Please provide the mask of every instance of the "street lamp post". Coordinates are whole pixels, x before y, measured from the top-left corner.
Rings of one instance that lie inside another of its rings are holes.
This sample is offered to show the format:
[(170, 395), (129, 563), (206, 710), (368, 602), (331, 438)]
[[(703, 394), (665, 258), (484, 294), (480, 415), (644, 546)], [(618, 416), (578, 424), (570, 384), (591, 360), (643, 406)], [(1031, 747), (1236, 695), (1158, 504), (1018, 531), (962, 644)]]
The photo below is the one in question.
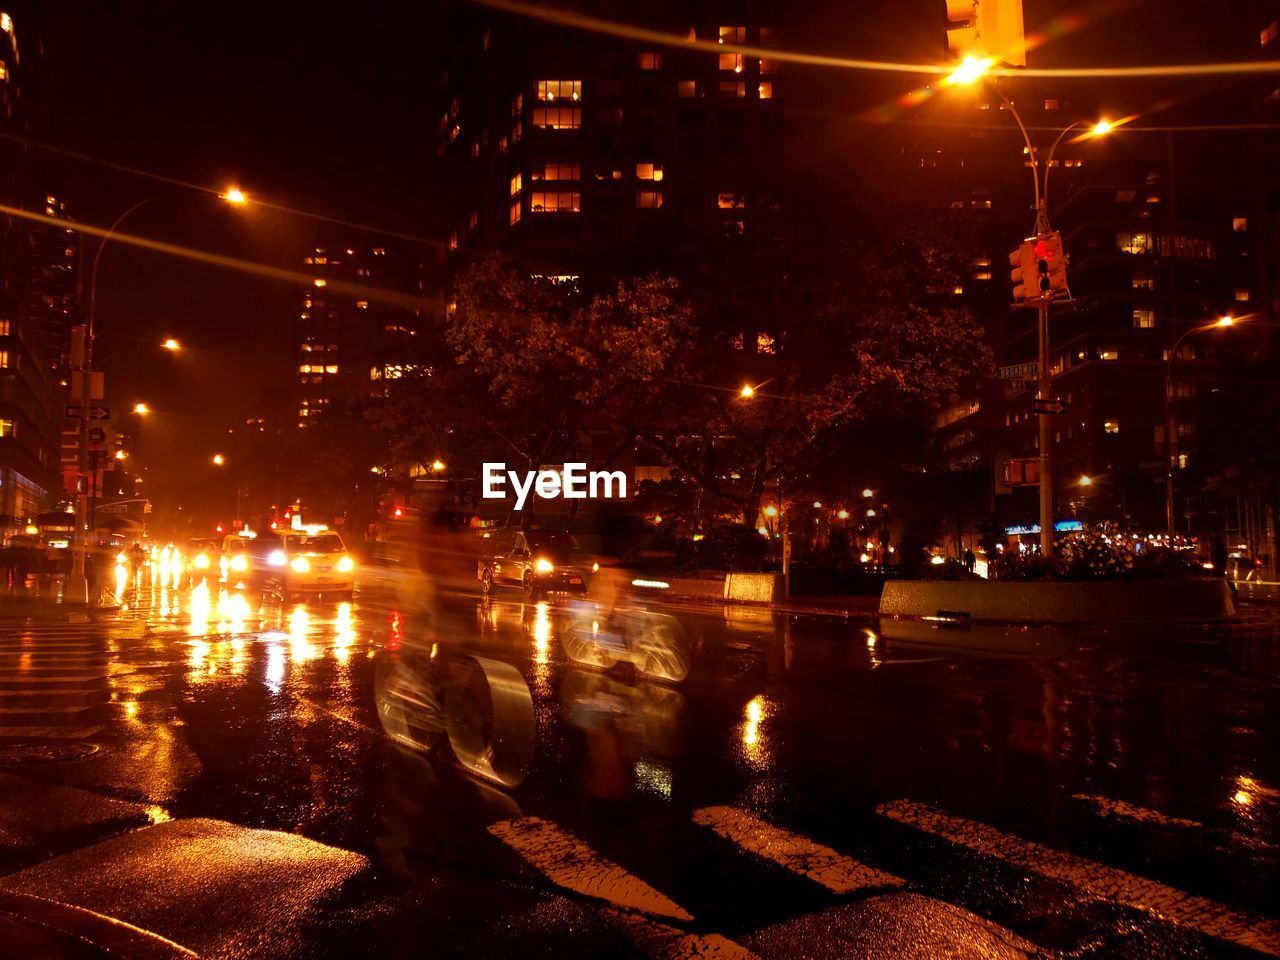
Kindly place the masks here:
[[(79, 462), (81, 469), (94, 473), (93, 465), (89, 463), (89, 417), (92, 398), (93, 351), (96, 322), (97, 277), (103, 254), (110, 240), (129, 217), (142, 208), (162, 199), (181, 194), (207, 194), (197, 189), (183, 189), (151, 195), (129, 206), (114, 219), (97, 244), (91, 264), (86, 292), (85, 324), (80, 374), (81, 410), (79, 429)], [(86, 568), (88, 541), (94, 521), (92, 498), (86, 493), (77, 495), (77, 530), (72, 568), (64, 588), (64, 600), (74, 599), (89, 602)], [(233, 188), (218, 196), (225, 201), (239, 206), (248, 200), (240, 190)], [(145, 405), (140, 405), (143, 409), (135, 409), (139, 413), (145, 412)]]
[[(1077, 121), (1061, 129), (1049, 150), (1042, 174), (1040, 170), (1039, 152), (1013, 102), (997, 87), (993, 86), (1015, 121), (1023, 137), (1032, 175), (1035, 201), (1035, 235), (1040, 238), (1050, 232), (1047, 202), (1050, 173), (1054, 154), (1066, 135), (1073, 130), (1088, 127), (1092, 136), (1104, 136), (1115, 128), (1105, 120), (1095, 122)], [(1051, 423), (1049, 413), (1039, 413), (1038, 418), (1039, 518), (1041, 556), (1052, 556), (1054, 527)], [(1051, 392), (1049, 320), (1050, 299), (1043, 295), (1036, 301), (1037, 317), (1037, 400), (1049, 401)], [(953, 82), (968, 83), (979, 78), (963, 75), (958, 78), (953, 73)]]

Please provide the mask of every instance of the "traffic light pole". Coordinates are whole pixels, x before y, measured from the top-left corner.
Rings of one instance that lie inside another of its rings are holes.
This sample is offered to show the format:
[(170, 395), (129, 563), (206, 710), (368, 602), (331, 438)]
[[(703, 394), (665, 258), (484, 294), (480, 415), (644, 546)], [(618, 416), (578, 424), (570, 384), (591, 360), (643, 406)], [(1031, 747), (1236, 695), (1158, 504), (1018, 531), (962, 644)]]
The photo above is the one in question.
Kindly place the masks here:
[[(1052, 443), (1050, 417), (1043, 413), (1038, 416), (1039, 442), (1039, 516), (1041, 556), (1045, 558), (1052, 556), (1054, 527), (1053, 512), (1053, 502)], [(1038, 327), (1038, 399), (1050, 400), (1051, 384), (1049, 362), (1049, 300), (1042, 300), (1037, 307)]]

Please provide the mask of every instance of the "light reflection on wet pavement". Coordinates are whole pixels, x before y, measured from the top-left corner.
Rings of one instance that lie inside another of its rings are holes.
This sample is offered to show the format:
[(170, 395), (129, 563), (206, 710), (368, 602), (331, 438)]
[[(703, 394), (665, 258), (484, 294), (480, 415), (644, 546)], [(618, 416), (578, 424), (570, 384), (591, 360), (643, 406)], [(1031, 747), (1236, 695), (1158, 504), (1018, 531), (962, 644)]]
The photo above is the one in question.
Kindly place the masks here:
[[(152, 661), (112, 693), (127, 723), (144, 723), (156, 750), (148, 776), (173, 780), (157, 817), (204, 817), (293, 832), (369, 856), (387, 889), (575, 887), (538, 863), (537, 832), (499, 825), (548, 823), (600, 862), (612, 864), (697, 918), (690, 935), (718, 934), (760, 948), (770, 929), (845, 902), (777, 852), (788, 844), (853, 864), (848, 875), (900, 878), (911, 890), (966, 909), (1047, 948), (1083, 956), (1232, 955), (1247, 945), (1280, 953), (1274, 921), (1280, 814), (1278, 623), (1269, 609), (1250, 608), (1239, 626), (1147, 630), (1003, 630), (786, 615), (744, 606), (682, 611), (624, 608), (609, 616), (582, 602), (448, 597), (426, 618), (369, 589), (352, 603), (263, 604), (199, 587), (136, 592), (116, 632), (141, 623), (145, 640), (119, 639), (120, 660)], [(347, 937), (397, 939), (395, 923), (362, 915)], [(338, 957), (351, 942), (338, 934), (325, 947)]]

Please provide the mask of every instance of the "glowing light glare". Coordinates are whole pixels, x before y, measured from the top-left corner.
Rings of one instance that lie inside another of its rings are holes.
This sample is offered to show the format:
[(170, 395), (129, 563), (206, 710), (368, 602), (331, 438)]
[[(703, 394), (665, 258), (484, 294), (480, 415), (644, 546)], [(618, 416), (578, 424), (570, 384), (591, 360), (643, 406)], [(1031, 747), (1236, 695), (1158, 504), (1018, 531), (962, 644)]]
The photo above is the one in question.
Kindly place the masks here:
[(1110, 133), (1115, 129), (1115, 125), (1106, 119), (1101, 119), (1092, 126), (1090, 131), (1093, 136), (1104, 136)]
[(310, 569), (310, 562), (304, 557), (296, 557), (288, 564), (292, 570), (297, 573), (307, 573)]
[(549, 657), (551, 630), (551, 623), (549, 615), (549, 605), (545, 602), (538, 602), (535, 608), (535, 617), (533, 626), (534, 654), (535, 663), (542, 664), (548, 663)]
[(546, 558), (538, 558), (534, 565), (536, 572), (544, 574), (550, 573), (554, 571), (554, 564)]
[(748, 384), (741, 387), (739, 394), (742, 398), (747, 399), (754, 397), (755, 393), (754, 387)]
[(1220, 318), (1216, 321), (1216, 326), (1221, 327), (1230, 327), (1234, 325), (1235, 321), (1233, 317), (1228, 315)]
[(446, 466), (442, 460), (436, 458), (431, 465), (431, 470), (435, 472), (439, 472), (444, 470)]
[(769, 517), (776, 517), (778, 514), (778, 508), (772, 505), (764, 507), (764, 514)]
[(218, 453), (211, 458), (213, 465), (221, 466), (225, 464), (226, 460), (225, 455)]
[(842, 509), (837, 512), (837, 518), (841, 520), (847, 520), (850, 515), (848, 511), (844, 509)]
[(126, 459), (128, 455), (126, 451), (122, 450), (117, 450), (114, 455), (114, 459), (122, 461)]
[(355, 563), (352, 557), (345, 555), (338, 560), (336, 567), (337, 571), (343, 573), (349, 573), (353, 571), (355, 567)]
[(935, 555), (931, 557), (930, 562), (933, 565), (941, 565), (946, 562), (946, 558), (940, 555)]
[(1082, 475), (1079, 480), (1079, 484), (1084, 487), (1091, 486), (1094, 482), (1092, 477), (1088, 475)]
[(162, 342), (162, 348), (171, 352), (176, 352), (181, 349), (181, 345), (179, 341), (173, 338), (168, 338)]
[(325, 287), (328, 283), (322, 278), (314, 278), (313, 283), (315, 287), (320, 288)]
[(870, 498), (874, 496), (874, 490), (870, 488), (864, 488), (861, 495), (865, 498)]
[(221, 199), (236, 205), (242, 205), (246, 203), (248, 199), (245, 193), (237, 187), (230, 187), (219, 195)]
[(137, 415), (144, 416), (149, 414), (152, 412), (148, 404), (140, 402), (133, 405), (133, 413)]
[(993, 58), (981, 58), (967, 55), (963, 60), (945, 80), (949, 85), (968, 85), (975, 82), (988, 72), (995, 63)]

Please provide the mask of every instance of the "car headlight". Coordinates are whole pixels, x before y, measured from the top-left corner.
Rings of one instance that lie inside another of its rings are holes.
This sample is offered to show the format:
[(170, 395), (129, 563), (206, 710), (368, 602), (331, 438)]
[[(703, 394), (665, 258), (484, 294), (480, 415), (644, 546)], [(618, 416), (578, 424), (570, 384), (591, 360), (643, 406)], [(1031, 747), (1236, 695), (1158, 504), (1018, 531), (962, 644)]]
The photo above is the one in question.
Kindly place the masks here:
[(537, 573), (550, 573), (554, 571), (554, 564), (549, 560), (545, 558), (538, 558), (535, 562), (534, 566)]
[(193, 561), (193, 566), (197, 569), (207, 569), (210, 565), (210, 560), (207, 554), (201, 553), (196, 556)]
[(248, 570), (249, 566), (247, 556), (239, 555), (232, 558), (230, 562), (230, 569), (237, 572), (244, 572)]
[(275, 550), (268, 556), (268, 563), (274, 567), (283, 567), (286, 562), (286, 558), (284, 552), (280, 550)]
[(353, 571), (355, 566), (354, 560), (349, 556), (345, 555), (338, 560), (336, 567), (337, 571), (344, 573), (348, 573)]
[(599, 562), (593, 562), (592, 567), (592, 573), (599, 573)]
[(310, 569), (310, 562), (304, 557), (295, 557), (290, 563), (290, 568), (297, 573), (307, 573)]

